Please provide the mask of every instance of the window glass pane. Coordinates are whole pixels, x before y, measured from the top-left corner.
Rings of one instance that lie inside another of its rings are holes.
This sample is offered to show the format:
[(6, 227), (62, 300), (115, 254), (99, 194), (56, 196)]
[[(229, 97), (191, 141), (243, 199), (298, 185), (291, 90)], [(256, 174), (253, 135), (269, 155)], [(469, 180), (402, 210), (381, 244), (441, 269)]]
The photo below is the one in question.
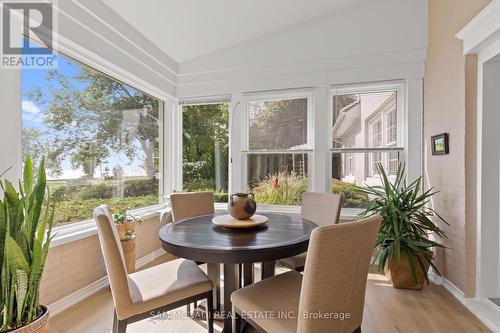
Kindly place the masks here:
[(383, 92), (356, 94), (337, 95), (333, 96), (333, 148), (355, 148), (378, 147), (388, 147), (397, 146), (398, 131), (397, 122), (397, 93), (393, 91)]
[(250, 149), (266, 149), (270, 150), (283, 149), (302, 149), (307, 148), (307, 98), (302, 98), (298, 99), (291, 99), (267, 101), (249, 102), (249, 145)]
[(301, 205), (302, 195), (308, 189), (307, 168), (308, 154), (300, 154), (252, 154), (248, 156), (248, 188), (255, 196), (257, 204), (286, 205)]
[(395, 109), (394, 109), (387, 114), (387, 132), (386, 145), (389, 146), (396, 146), (397, 144), (397, 114)]
[(48, 175), (48, 185), (52, 196), (59, 200), (55, 214), (55, 224), (61, 224), (90, 219), (94, 208), (104, 202), (114, 208), (129, 209), (148, 206), (159, 203), (160, 155), (160, 102), (152, 97), (69, 58), (59, 55), (59, 66), (57, 70), (22, 69), (22, 94), (23, 154), (30, 155), (37, 163), (45, 155)]
[(228, 155), (229, 139), (228, 135), (229, 125), (228, 103), (184, 106), (182, 106), (183, 118), (183, 189), (188, 192), (197, 191), (213, 191), (215, 202), (227, 202), (228, 178)]
[(369, 201), (369, 197), (361, 192), (358, 187), (363, 187), (365, 184), (370, 185), (380, 185), (380, 179), (375, 166), (375, 162), (381, 162), (390, 180), (394, 180), (396, 175), (400, 155), (400, 151), (392, 151), (388, 152), (352, 153), (332, 153), (332, 192), (344, 195), (344, 207), (353, 208), (362, 208), (366, 207)]

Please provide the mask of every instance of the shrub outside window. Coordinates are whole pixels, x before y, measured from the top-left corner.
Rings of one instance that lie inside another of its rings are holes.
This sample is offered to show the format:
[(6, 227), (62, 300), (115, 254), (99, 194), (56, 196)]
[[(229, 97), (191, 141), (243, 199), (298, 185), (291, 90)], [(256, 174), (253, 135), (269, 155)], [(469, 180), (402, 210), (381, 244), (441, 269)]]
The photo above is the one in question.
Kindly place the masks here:
[(308, 190), (308, 162), (309, 158), (308, 139), (308, 124), (309, 98), (304, 96), (284, 97), (277, 96), (273, 98), (252, 99), (247, 102), (248, 117), (248, 143), (246, 176), (248, 191), (253, 193), (259, 204), (278, 205), (300, 205), (303, 193)]
[(199, 191), (209, 191), (214, 192), (214, 201), (224, 203), (228, 202), (228, 193), (229, 127), (229, 103), (215, 103), (210, 104), (186, 105), (182, 106), (183, 126), (183, 190), (188, 192)]
[(94, 208), (103, 203), (117, 209), (132, 209), (158, 204), (162, 187), (160, 183), (161, 175), (161, 140), (163, 112), (163, 102), (74, 60), (59, 54), (59, 66), (57, 70), (22, 69), (22, 138), (24, 155), (29, 154), (37, 164), (44, 155), (46, 162), (50, 194), (58, 201), (55, 214), (55, 224), (60, 225), (90, 219)]

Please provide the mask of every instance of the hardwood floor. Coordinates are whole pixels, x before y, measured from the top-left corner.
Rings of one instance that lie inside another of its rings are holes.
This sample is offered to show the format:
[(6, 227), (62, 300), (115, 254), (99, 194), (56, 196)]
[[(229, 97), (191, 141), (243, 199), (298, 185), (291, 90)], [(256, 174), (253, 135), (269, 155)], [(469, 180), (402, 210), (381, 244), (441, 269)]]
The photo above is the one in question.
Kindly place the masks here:
[[(394, 289), (382, 274), (370, 273), (367, 287), (364, 316), (362, 328), (362, 333), (390, 333), (451, 332), (458, 333), (491, 332), (481, 322), (442, 287), (434, 285), (425, 286), (423, 291), (411, 291)], [(110, 291), (106, 289), (94, 295), (51, 319), (49, 333), (106, 333), (111, 332), (113, 307)], [(127, 333), (150, 333), (163, 332), (202, 333), (206, 332), (205, 322), (185, 317), (185, 306), (169, 313), (170, 318), (149, 319), (129, 325)], [(169, 259), (165, 256), (155, 261), (152, 265)], [(221, 331), (220, 323), (216, 323), (216, 333)], [(277, 273), (285, 269), (278, 268)]]

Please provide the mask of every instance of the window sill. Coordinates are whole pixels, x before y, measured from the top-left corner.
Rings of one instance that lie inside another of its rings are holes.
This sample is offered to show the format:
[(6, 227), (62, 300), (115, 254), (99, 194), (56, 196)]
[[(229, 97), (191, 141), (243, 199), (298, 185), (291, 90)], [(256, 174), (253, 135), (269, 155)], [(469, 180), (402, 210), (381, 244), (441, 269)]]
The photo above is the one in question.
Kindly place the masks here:
[[(93, 219), (83, 221), (55, 227), (52, 232), (54, 236), (49, 247), (55, 247), (79, 240), (97, 234), (97, 227)], [(132, 210), (128, 212), (136, 217), (140, 217), (144, 219), (149, 219), (158, 216), (160, 217), (164, 214), (169, 214), (171, 209), (162, 204)]]
[[(56, 235), (51, 242), (50, 247), (57, 247), (75, 241), (92, 236), (97, 234), (97, 227), (93, 219), (60, 226), (53, 228), (53, 235)], [(144, 208), (136, 209), (129, 211), (133, 215), (145, 219), (149, 219), (158, 216), (160, 217), (164, 214), (170, 214), (170, 209), (164, 205), (160, 204), (159, 205), (151, 206)], [(263, 213), (268, 213), (272, 212), (276, 213), (293, 214), (300, 214), (300, 206), (265, 205), (258, 205), (258, 212)], [(345, 221), (352, 221), (362, 211), (359, 209), (349, 208), (345, 208), (341, 210), (340, 220)], [(227, 210), (227, 204), (223, 203), (215, 203), (214, 205), (216, 210)]]
[[(257, 213), (275, 213), (296, 214), (300, 214), (301, 206), (273, 205), (262, 205), (257, 204)], [(360, 213), (364, 210), (355, 208), (344, 208), (341, 210), (340, 221), (351, 221), (355, 219), (359, 213)], [(216, 210), (227, 210), (227, 204), (223, 203), (215, 203), (214, 205)]]

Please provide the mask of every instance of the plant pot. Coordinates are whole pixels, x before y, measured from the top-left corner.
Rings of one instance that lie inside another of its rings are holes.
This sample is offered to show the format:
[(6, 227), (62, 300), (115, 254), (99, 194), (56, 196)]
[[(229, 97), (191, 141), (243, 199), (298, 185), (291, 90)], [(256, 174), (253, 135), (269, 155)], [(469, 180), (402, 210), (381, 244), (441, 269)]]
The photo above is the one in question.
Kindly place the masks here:
[(390, 269), (387, 262), (384, 268), (385, 273), (392, 283), (394, 288), (401, 289), (422, 290), (424, 284), (426, 280), (426, 277), (430, 264), (427, 260), (422, 259), (425, 268), (425, 272), (423, 271), (418, 262), (416, 255), (414, 257), (415, 267), (417, 278), (416, 284), (410, 269), (409, 261), (405, 253), (401, 253), (400, 256), (399, 266), (393, 256), (391, 265)]
[(126, 239), (127, 229), (126, 230), (126, 225), (123, 223), (119, 223), (121, 224), (116, 224), (116, 226), (120, 240), (122, 240)]
[(39, 317), (32, 322), (26, 325), (13, 330), (8, 333), (48, 333), (50, 310), (45, 306), (39, 305), (43, 312)]
[(131, 273), (135, 272), (136, 254), (136, 242), (135, 237), (134, 235), (131, 239), (123, 240), (121, 240), (121, 243), (125, 262), (127, 271), (127, 273)]
[(120, 240), (125, 240), (129, 239), (129, 235), (134, 234), (136, 221), (131, 220), (127, 219), (122, 223), (116, 224), (116, 226)]

